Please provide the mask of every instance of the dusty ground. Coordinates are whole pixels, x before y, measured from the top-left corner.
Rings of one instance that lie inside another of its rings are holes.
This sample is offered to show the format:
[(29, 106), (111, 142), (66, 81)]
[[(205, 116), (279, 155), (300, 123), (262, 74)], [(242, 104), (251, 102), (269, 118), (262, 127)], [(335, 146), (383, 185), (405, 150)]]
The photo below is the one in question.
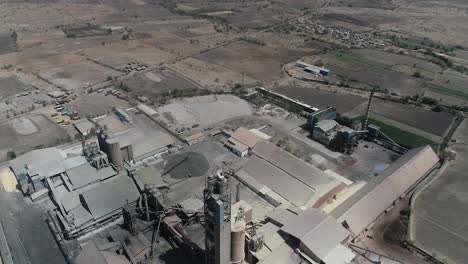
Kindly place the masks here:
[(156, 99), (163, 93), (168, 92), (175, 89), (180, 90), (185, 90), (198, 88), (196, 85), (180, 76), (179, 74), (169, 69), (162, 69), (142, 74), (138, 74), (130, 77), (122, 83), (130, 88), (130, 93), (134, 95), (143, 95), (152, 100)]
[(78, 90), (86, 84), (96, 84), (105, 81), (107, 77), (115, 77), (121, 75), (121, 73), (116, 71), (91, 62), (84, 62), (80, 63), (70, 64), (58, 68), (54, 68), (42, 71), (38, 74), (42, 77), (48, 80), (58, 86), (68, 90)]
[(6, 154), (10, 150), (15, 151), (17, 155), (24, 153), (36, 147), (47, 147), (56, 144), (61, 140), (65, 140), (67, 137), (67, 133), (60, 127), (43, 115), (38, 114), (34, 114), (27, 117), (36, 128), (31, 128), (28, 132), (14, 126), (19, 122), (14, 120), (0, 123), (0, 129), (2, 137), (0, 139), (0, 159), (5, 159)]
[(158, 111), (162, 120), (171, 127), (179, 128), (186, 127), (191, 127), (195, 124), (199, 124), (202, 127), (210, 126), (223, 120), (239, 116), (248, 115), (252, 114), (250, 107), (247, 102), (237, 97), (230, 95), (209, 95), (211, 96), (193, 97), (194, 98), (177, 99), (166, 105), (159, 108)]
[(222, 65), (218, 65), (202, 61), (202, 60), (194, 58), (189, 58), (182, 61), (177, 62), (173, 67), (201, 85), (202, 86), (210, 89), (219, 90), (221, 89), (226, 90), (230, 90), (230, 88), (237, 84), (242, 84), (248, 85), (256, 82), (256, 80), (244, 74), (231, 70), (227, 68)]
[(457, 141), (450, 145), (450, 149), (453, 149), (457, 154), (456, 159), (448, 163), (444, 169), (442, 169), (437, 177), (418, 192), (415, 196), (413, 206), (413, 211), (411, 223), (411, 237), (416, 244), (436, 257), (449, 263), (464, 263), (468, 261), (468, 255), (466, 249), (468, 246), (468, 231), (466, 223), (468, 218), (468, 200), (465, 189), (468, 188), (465, 178), (465, 173), (468, 168), (466, 161), (468, 154), (468, 149), (466, 145), (468, 141), (468, 123), (466, 119), (460, 126), (452, 138)]
[(101, 93), (85, 94), (81, 95), (78, 99), (66, 104), (66, 107), (74, 111), (78, 111), (83, 118), (85, 118), (88, 116), (97, 116), (105, 114), (112, 111), (116, 107), (120, 107), (124, 109), (128, 108), (129, 106), (128, 102), (118, 98), (112, 95), (105, 95), (107, 90)]
[(260, 81), (268, 81), (277, 80), (282, 77), (281, 65), (299, 58), (307, 54), (292, 50), (285, 48), (278, 48), (274, 49), (269, 47), (251, 43), (249, 42), (241, 41), (206, 52), (196, 56), (195, 58), (214, 64), (226, 67), (232, 70), (246, 74), (248, 76)]
[[(410, 251), (402, 247), (397, 243), (390, 243), (384, 239), (384, 234), (391, 224), (399, 219), (401, 209), (402, 210), (408, 206), (408, 199), (404, 199), (397, 201), (396, 205), (390, 208), (389, 212), (385, 215), (379, 218), (374, 225), (369, 231), (363, 233), (357, 240), (356, 245), (381, 255), (383, 256), (382, 263), (406, 263), (419, 264), (428, 263), (421, 256), (414, 254)], [(399, 262), (391, 262), (390, 260), (386, 260), (385, 257), (398, 261)], [(367, 262), (358, 262), (362, 264)]]
[(16, 77), (14, 76), (6, 76), (4, 77), (0, 77), (0, 99), (4, 99), (22, 92), (34, 90), (34, 88), (28, 84), (23, 82)]

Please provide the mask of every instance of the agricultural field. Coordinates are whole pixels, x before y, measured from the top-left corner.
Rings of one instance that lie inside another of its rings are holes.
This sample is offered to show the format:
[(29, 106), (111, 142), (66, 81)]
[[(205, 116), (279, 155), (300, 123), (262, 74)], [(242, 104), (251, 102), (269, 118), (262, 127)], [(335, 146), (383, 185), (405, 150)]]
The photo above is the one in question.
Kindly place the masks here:
[(407, 125), (432, 134), (442, 137), (450, 126), (453, 119), (453, 115), (446, 112), (436, 112), (427, 110), (413, 106), (397, 104), (398, 103), (389, 102), (377, 99), (373, 101), (372, 112), (385, 117)]
[(414, 202), (412, 206), (411, 222), (410, 227), (410, 238), (414, 240), (416, 244), (445, 262), (446, 263), (464, 263), (468, 261), (466, 250), (468, 246), (468, 233), (466, 227), (466, 222), (468, 203), (466, 192), (467, 184), (465, 177), (468, 168), (466, 160), (468, 158), (466, 145), (468, 132), (468, 123), (466, 119), (460, 125), (453, 137), (454, 141), (448, 147), (457, 153), (456, 159), (449, 162), (443, 167), (435, 178), (420, 189), (414, 196)]
[(211, 90), (231, 90), (231, 88), (241, 84), (249, 85), (255, 83), (256, 80), (248, 76), (243, 75), (243, 74), (229, 69), (221, 65), (212, 64), (195, 58), (189, 58), (178, 62), (172, 66), (172, 67), (200, 85)]
[(1, 76), (0, 79), (0, 100), (4, 99), (23, 92), (30, 91), (35, 90), (33, 89), (35, 88), (28, 84), (23, 82), (20, 80), (15, 76), (9, 75), (5, 75), (7, 76)]
[(45, 70), (41, 71), (39, 74), (41, 77), (60, 87), (62, 87), (68, 90), (78, 90), (82, 88), (85, 84), (94, 84), (105, 81), (107, 77), (115, 77), (121, 75), (121, 73), (112, 69), (107, 68), (95, 63), (89, 62), (83, 62), (81, 63), (68, 64), (62, 67)]
[(390, 69), (398, 65), (404, 65), (415, 68), (419, 63), (421, 68), (430, 68), (424, 61), (414, 59), (391, 53), (375, 52), (367, 50), (352, 50), (348, 51), (343, 51), (335, 52), (320, 56), (326, 68), (330, 69), (333, 74), (351, 81), (363, 83), (371, 87), (376, 87), (401, 95), (412, 95), (422, 93), (424, 80), (412, 76), (418, 69), (414, 69), (411, 74), (407, 74)]
[(0, 32), (0, 55), (16, 51), (16, 44), (11, 32)]
[(250, 77), (260, 81), (271, 81), (280, 79), (282, 76), (281, 66), (286, 63), (300, 58), (308, 53), (288, 49), (286, 48), (278, 48), (274, 49), (270, 47), (244, 41), (240, 41), (198, 55), (194, 57), (196, 58), (209, 63), (223, 66), (229, 69), (245, 74)]
[(437, 152), (439, 146), (438, 142), (431, 141), (431, 140), (423, 137), (401, 129), (387, 124), (374, 119), (370, 118), (368, 123), (380, 127), (381, 131), (391, 138), (396, 142), (401, 145), (407, 148), (411, 148), (429, 145)]
[(152, 100), (154, 100), (163, 94), (175, 90), (190, 90), (198, 88), (195, 84), (185, 78), (181, 76), (177, 73), (169, 69), (162, 69), (140, 74), (134, 75), (124, 81), (123, 80), (123, 85), (129, 88), (123, 88), (129, 91), (133, 95), (142, 95)]

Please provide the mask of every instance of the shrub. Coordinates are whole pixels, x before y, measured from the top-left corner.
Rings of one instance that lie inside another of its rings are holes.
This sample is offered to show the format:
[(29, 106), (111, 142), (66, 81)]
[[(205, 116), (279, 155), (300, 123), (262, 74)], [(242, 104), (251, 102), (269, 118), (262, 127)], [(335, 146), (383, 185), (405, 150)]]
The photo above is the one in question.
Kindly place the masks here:
[(13, 151), (8, 151), (7, 154), (7, 159), (9, 160), (13, 159), (17, 157), (15, 152)]

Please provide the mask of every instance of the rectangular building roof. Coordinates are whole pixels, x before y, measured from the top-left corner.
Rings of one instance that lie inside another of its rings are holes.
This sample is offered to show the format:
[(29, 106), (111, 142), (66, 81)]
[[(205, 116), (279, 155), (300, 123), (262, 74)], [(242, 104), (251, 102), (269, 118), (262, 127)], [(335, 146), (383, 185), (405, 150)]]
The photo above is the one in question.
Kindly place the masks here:
[(116, 135), (120, 142), (120, 147), (125, 146), (132, 145), (134, 159), (140, 159), (152, 154), (154, 152), (163, 149), (169, 145), (175, 144), (175, 140), (170, 136), (162, 131), (148, 137), (148, 135), (140, 131), (136, 130), (130, 130), (117, 135)]
[(430, 146), (412, 149), (391, 165), (379, 175), (371, 180), (362, 188), (346, 200), (330, 213), (331, 215), (341, 223), (345, 221), (349, 226), (351, 231), (355, 234), (359, 234), (370, 224), (388, 207), (401, 195), (425, 175), (438, 163), (439, 159)]
[(204, 134), (202, 132), (198, 132), (194, 134), (186, 137), (184, 140), (187, 142), (189, 142), (193, 141), (198, 140), (204, 137)]
[(119, 176), (114, 179), (104, 183), (100, 184), (93, 188), (81, 194), (87, 207), (95, 220), (120, 209), (128, 203), (135, 202), (139, 197), (139, 193), (134, 184), (132, 179), (126, 176)]
[(77, 156), (75, 156), (65, 159), (63, 163), (65, 170), (69, 170), (73, 168), (77, 167), (86, 163), (87, 163), (87, 161), (85, 157), (81, 155)]
[(256, 155), (272, 164), (316, 191), (324, 188), (328, 188), (332, 185), (337, 186), (341, 182), (308, 163), (300, 159), (271, 143), (266, 141), (259, 142), (253, 149), (252, 152)]
[(162, 169), (158, 167), (158, 164), (152, 164), (145, 167), (143, 167), (139, 169), (134, 173), (133, 172), (133, 177), (140, 190), (144, 189), (145, 184), (149, 184), (153, 185), (158, 188), (163, 187), (168, 185), (169, 184), (163, 180), (161, 173)]
[(251, 129), (248, 131), (250, 131), (255, 134), (259, 136), (260, 137), (265, 140), (269, 140), (271, 137), (258, 129)]
[(97, 247), (93, 239), (88, 242), (85, 245), (74, 261), (77, 264), (91, 264), (89, 263), (98, 264), (108, 264), (108, 263), (101, 253)]
[(31, 176), (37, 175), (41, 177), (48, 177), (53, 176), (65, 171), (63, 164), (63, 160), (65, 156), (61, 151), (56, 148), (47, 148), (41, 149), (33, 150), (10, 161), (9, 163), (13, 171), (17, 177), (22, 174), (27, 174)]
[(250, 175), (267, 186), (286, 199), (298, 206), (304, 206), (313, 195), (315, 191), (304, 184), (268, 162), (256, 156), (252, 156), (247, 162), (243, 168), (243, 171)]
[(90, 165), (89, 163), (85, 163), (85, 164), (78, 166), (66, 171), (66, 173), (75, 190), (97, 181), (104, 180), (117, 174), (117, 172), (111, 167), (105, 167), (98, 170)]
[(256, 134), (243, 127), (239, 127), (232, 135), (231, 137), (245, 145), (246, 145), (250, 148), (253, 148), (258, 142), (262, 140), (262, 138)]
[(315, 127), (317, 129), (319, 129), (326, 133), (327, 132), (335, 128), (338, 124), (335, 120), (322, 120), (317, 123)]
[(309, 255), (312, 255), (322, 260), (339, 244), (346, 240), (350, 233), (340, 224), (336, 220), (314, 208), (310, 208), (298, 215), (293, 215), (289, 218), (281, 229), (282, 231), (295, 237), (301, 241), (302, 248), (307, 250)]
[(241, 153), (247, 151), (249, 147), (243, 144), (232, 137), (228, 139), (227, 144), (229, 147), (234, 149)]

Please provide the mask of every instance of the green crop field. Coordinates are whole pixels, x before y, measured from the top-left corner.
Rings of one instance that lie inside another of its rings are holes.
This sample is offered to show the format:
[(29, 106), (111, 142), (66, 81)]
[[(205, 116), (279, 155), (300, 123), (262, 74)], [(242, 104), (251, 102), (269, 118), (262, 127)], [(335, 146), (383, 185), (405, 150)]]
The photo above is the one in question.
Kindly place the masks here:
[(468, 93), (461, 91), (453, 89), (447, 87), (434, 84), (430, 83), (428, 83), (428, 88), (439, 93), (451, 96), (458, 97), (463, 99), (468, 100)]
[(359, 55), (353, 53), (349, 51), (333, 51), (332, 54), (345, 60), (351, 61), (352, 62), (364, 64), (368, 66), (383, 68), (389, 68), (389, 66), (379, 62), (367, 59)]
[(421, 146), (430, 145), (436, 152), (439, 145), (435, 142), (426, 138), (420, 136), (406, 131), (396, 127), (388, 125), (379, 121), (373, 119), (369, 119), (369, 124), (373, 124), (379, 127), (385, 134), (391, 138), (396, 142), (401, 145), (408, 148), (412, 148)]

